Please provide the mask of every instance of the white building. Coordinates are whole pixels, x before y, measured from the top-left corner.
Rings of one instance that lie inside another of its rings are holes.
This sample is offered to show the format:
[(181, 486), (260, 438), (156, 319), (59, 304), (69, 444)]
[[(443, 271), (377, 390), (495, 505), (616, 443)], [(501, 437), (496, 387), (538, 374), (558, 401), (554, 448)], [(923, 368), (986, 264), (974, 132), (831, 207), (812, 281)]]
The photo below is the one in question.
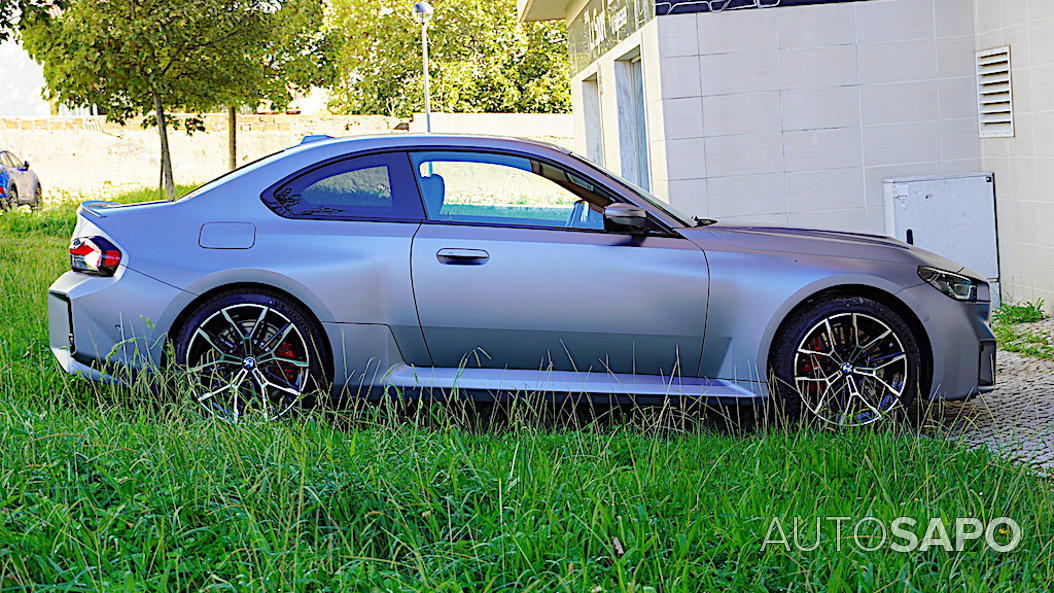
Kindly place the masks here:
[[(1054, 183), (1054, 0), (518, 0), (522, 20), (565, 19), (569, 31), (576, 133), (580, 151), (694, 215), (896, 235), (927, 228), (917, 244), (945, 253), (1001, 279), (1004, 298), (1054, 300), (1054, 193), (1045, 190)], [(884, 180), (990, 172), (996, 174), (957, 181), (911, 181), (894, 185)], [(896, 210), (932, 198), (940, 208)], [(998, 259), (996, 253), (995, 210), (998, 215)]]

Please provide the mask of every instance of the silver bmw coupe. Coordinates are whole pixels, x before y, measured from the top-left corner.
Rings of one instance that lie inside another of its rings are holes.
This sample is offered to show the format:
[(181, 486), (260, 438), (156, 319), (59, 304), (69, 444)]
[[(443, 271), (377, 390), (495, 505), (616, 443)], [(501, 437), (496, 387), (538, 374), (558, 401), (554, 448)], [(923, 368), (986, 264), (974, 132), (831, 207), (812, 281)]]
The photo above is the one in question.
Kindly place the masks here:
[(724, 401), (777, 399), (790, 414), (812, 415), (836, 424), (866, 424), (925, 398), (962, 399), (993, 388), (995, 341), (988, 326), (990, 288), (979, 275), (943, 258), (887, 237), (830, 231), (724, 224), (682, 215), (647, 192), (557, 146), (507, 138), (401, 135), (338, 139), (315, 137), (223, 176), (176, 201), (129, 205), (87, 201), (81, 206), (69, 251), (71, 268), (49, 288), (50, 345), (67, 372), (106, 382), (169, 368), (184, 372), (193, 398), (218, 415), (236, 419), (251, 413), (274, 417), (319, 398), (375, 397), (385, 392), (474, 396), (536, 392), (644, 400), (714, 398)]

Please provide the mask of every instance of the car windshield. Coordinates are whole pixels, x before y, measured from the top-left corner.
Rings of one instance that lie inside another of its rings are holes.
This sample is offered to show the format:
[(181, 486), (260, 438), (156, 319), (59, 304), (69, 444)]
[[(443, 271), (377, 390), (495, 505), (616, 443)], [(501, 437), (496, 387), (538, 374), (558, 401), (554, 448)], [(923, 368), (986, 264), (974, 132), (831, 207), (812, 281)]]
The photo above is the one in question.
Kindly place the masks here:
[(690, 216), (674, 208), (669, 204), (653, 194), (620, 176), (580, 155), (572, 151), (571, 156), (577, 160), (601, 171), (623, 184), (644, 201), (665, 213), (687, 227), (692, 227), (710, 224), (715, 221)]

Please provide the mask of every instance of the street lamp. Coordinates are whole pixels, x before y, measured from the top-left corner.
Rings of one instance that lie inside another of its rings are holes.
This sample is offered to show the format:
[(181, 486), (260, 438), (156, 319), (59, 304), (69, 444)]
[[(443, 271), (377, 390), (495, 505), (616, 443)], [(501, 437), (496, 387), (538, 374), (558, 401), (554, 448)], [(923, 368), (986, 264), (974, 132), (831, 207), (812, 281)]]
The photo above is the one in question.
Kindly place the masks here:
[(430, 87), (428, 48), (427, 26), (433, 15), (434, 10), (430, 3), (426, 1), (422, 1), (414, 4), (412, 9), (414, 18), (421, 24), (421, 30), (424, 84), (424, 107), (426, 122), (426, 132), (431, 133)]

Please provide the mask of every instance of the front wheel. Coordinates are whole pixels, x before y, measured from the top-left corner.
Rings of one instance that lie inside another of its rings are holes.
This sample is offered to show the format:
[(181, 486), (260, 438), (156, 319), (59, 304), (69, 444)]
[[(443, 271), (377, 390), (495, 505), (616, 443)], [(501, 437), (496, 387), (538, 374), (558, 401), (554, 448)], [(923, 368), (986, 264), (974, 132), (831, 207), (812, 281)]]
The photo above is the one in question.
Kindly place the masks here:
[(298, 305), (281, 296), (264, 292), (230, 291), (211, 297), (194, 310), (175, 338), (175, 361), (186, 373), (193, 399), (220, 418), (236, 422), (248, 418), (271, 420), (285, 415), (297, 408), (314, 405), (314, 393), (328, 389), (329, 360), (318, 324)]
[(775, 385), (773, 390), (778, 402), (791, 418), (812, 417), (827, 423), (842, 426), (858, 426), (874, 423), (898, 411), (910, 409), (919, 393), (922, 359), (918, 343), (909, 326), (896, 312), (878, 301), (859, 296), (841, 296), (828, 299), (794, 313), (786, 322), (778, 336), (770, 365)]

